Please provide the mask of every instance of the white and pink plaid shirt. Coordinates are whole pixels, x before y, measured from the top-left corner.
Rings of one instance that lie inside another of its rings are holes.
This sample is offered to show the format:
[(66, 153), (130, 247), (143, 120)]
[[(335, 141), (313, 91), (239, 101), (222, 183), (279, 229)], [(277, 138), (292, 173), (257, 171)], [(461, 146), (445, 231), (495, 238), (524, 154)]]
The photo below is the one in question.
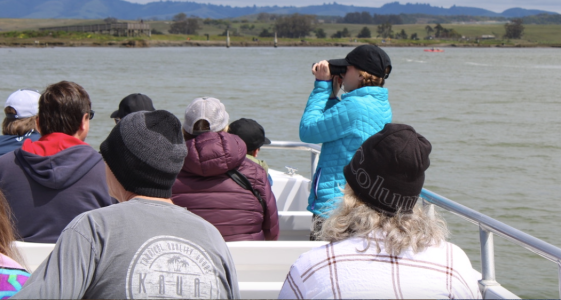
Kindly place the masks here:
[(459, 298), (464, 299), (480, 299), (481, 295), (478, 288), (478, 274), (474, 271), (466, 254), (456, 245), (446, 242), (437, 247), (433, 246), (420, 253), (414, 254), (411, 250), (403, 251), (399, 256), (391, 256), (383, 250), (377, 254), (374, 242), (367, 251), (361, 252), (367, 244), (364, 238), (352, 238), (335, 243), (331, 243), (302, 254), (292, 266), (279, 295), (279, 299), (338, 299), (359, 298), (408, 299), (406, 298), (429, 299)]

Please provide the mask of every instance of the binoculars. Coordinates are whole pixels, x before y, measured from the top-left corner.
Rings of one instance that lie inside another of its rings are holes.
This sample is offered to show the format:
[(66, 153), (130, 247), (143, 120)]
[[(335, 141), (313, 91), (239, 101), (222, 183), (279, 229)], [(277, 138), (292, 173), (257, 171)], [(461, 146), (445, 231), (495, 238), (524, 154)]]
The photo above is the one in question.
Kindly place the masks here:
[[(335, 66), (331, 64), (329, 64), (329, 70), (331, 75), (337, 76), (343, 74), (345, 74), (347, 70), (347, 67), (345, 66)], [(313, 67), (316, 63), (313, 63), (312, 66)]]

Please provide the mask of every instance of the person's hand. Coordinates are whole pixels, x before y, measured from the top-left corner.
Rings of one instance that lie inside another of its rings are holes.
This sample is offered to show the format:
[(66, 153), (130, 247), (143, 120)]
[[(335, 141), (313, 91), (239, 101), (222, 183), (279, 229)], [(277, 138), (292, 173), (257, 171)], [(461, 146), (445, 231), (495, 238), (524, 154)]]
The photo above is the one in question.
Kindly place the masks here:
[(338, 94), (341, 87), (342, 82), (342, 78), (339, 76), (335, 76), (334, 75), (332, 84), (333, 84), (332, 92), (330, 96), (330, 98), (336, 98)]
[(328, 81), (332, 79), (332, 75), (330, 74), (328, 62), (326, 60), (322, 60), (312, 66), (312, 72), (316, 78), (315, 79)]

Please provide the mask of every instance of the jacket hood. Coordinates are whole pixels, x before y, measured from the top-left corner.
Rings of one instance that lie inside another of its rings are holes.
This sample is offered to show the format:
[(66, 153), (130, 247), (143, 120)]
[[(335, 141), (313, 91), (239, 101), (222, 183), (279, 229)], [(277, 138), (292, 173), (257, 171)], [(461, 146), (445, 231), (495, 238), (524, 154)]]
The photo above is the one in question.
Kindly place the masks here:
[(206, 132), (186, 142), (188, 153), (183, 168), (184, 171), (204, 177), (209, 177), (224, 174), (228, 171), (239, 167), (244, 160), (247, 151), (246, 146), (242, 139), (235, 135), (224, 132)]
[(54, 155), (48, 156), (42, 156), (27, 152), (21, 149), (15, 150), (15, 155), (22, 168), (26, 174), (39, 184), (52, 189), (64, 189), (72, 185), (80, 179), (102, 160), (101, 155), (88, 145), (77, 145), (61, 151)]

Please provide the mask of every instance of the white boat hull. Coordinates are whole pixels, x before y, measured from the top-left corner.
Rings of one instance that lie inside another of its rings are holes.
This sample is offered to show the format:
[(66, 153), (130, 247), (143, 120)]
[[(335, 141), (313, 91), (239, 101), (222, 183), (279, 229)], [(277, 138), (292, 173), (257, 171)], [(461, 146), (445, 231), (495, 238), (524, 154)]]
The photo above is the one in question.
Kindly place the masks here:
[(306, 210), (309, 191), (310, 180), (298, 174), (291, 175), (270, 169), (269, 172), (273, 180), (272, 190), (276, 198), (279, 218), (280, 234), (280, 240), (308, 240), (311, 226), (312, 213)]

